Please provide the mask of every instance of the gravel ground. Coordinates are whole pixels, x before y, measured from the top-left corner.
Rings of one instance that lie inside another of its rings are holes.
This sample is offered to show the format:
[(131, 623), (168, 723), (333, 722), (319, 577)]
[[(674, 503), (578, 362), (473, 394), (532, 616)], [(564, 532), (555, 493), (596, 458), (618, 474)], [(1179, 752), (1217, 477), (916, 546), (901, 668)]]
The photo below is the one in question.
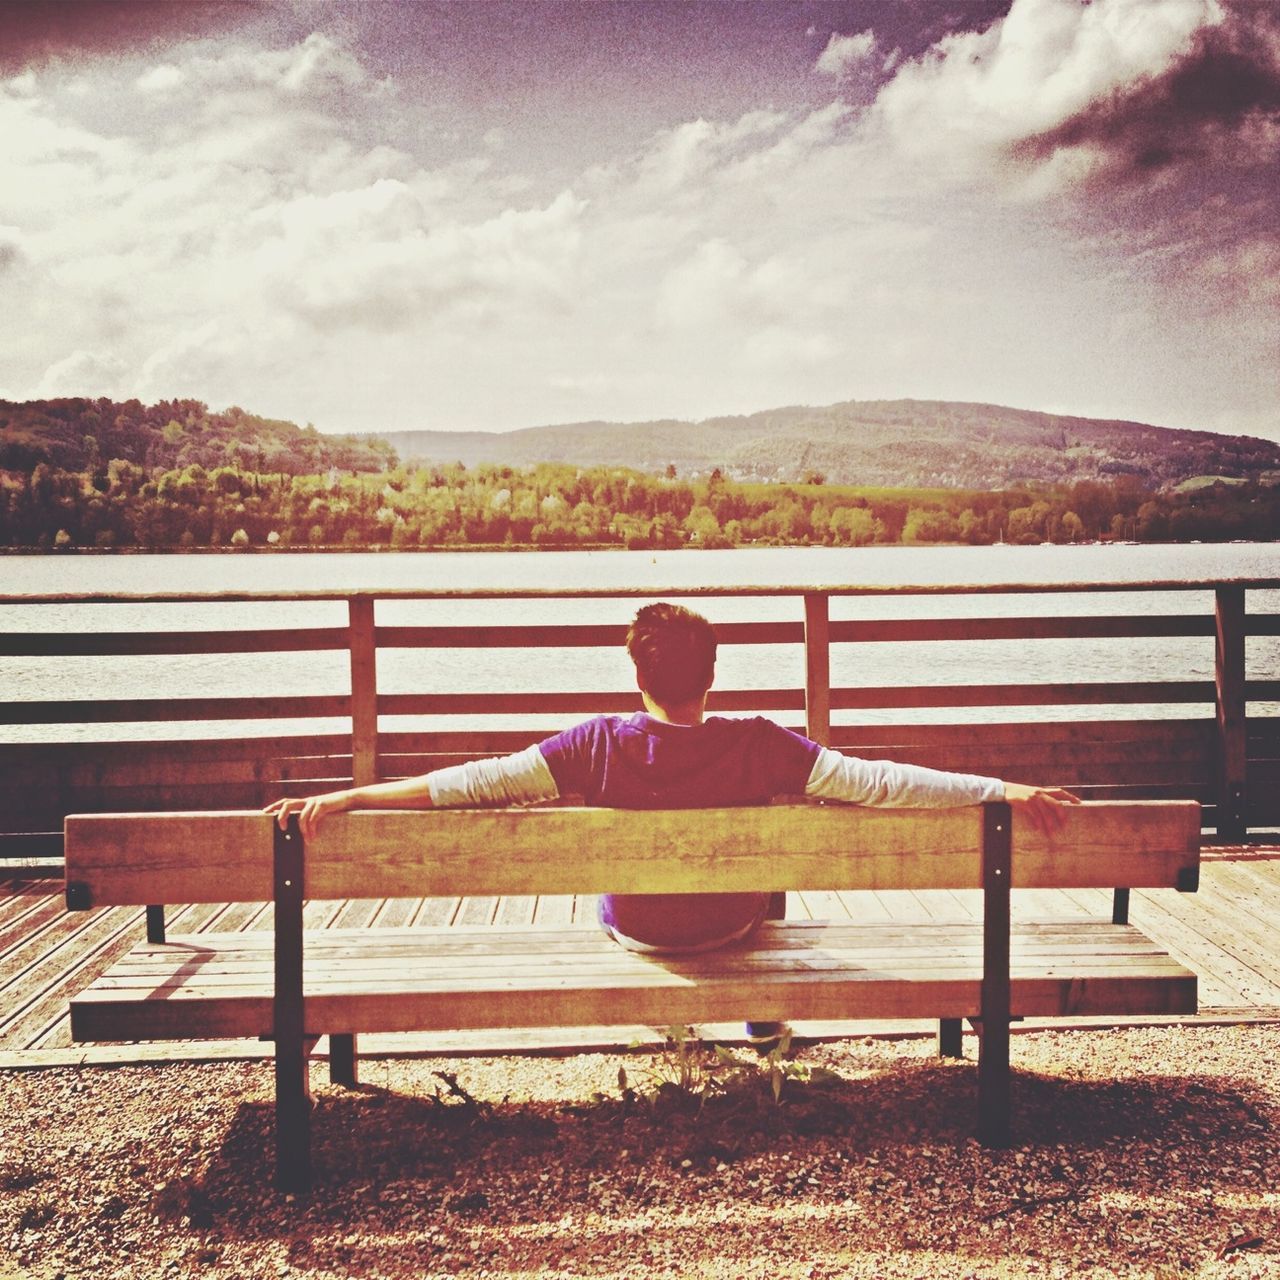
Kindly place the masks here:
[[(365, 1062), (357, 1091), (331, 1087), (314, 1067), (316, 1187), (310, 1197), (284, 1197), (270, 1186), (272, 1077), (270, 1063), (55, 1069), (0, 1074), (0, 1280), (96, 1277), (484, 1277), (887, 1277), (1280, 1277), (1280, 1026), (1022, 1034), (1014, 1037), (1017, 1148), (988, 1152), (972, 1141), (975, 1065), (934, 1059), (930, 1041), (856, 1041), (803, 1049), (775, 1101), (767, 1064), (728, 1065), (709, 1055), (611, 1055)], [(673, 1087), (683, 1068), (692, 1088)]]

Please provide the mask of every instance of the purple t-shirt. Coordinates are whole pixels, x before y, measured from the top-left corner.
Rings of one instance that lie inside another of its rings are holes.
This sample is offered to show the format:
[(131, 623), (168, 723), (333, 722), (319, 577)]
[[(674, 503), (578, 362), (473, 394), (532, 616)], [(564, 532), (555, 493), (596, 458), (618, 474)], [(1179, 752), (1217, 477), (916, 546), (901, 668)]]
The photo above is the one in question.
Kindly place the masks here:
[[(821, 747), (765, 718), (735, 719), (712, 717), (697, 725), (674, 725), (640, 712), (628, 720), (615, 716), (599, 716), (543, 741), (539, 746), (561, 795), (581, 795), (587, 804), (632, 809), (723, 807), (766, 803), (778, 795), (802, 795)], [(760, 918), (769, 895), (754, 893), (702, 894), (605, 895), (600, 906), (601, 922), (617, 934), (648, 946), (678, 950), (705, 946), (738, 933)]]

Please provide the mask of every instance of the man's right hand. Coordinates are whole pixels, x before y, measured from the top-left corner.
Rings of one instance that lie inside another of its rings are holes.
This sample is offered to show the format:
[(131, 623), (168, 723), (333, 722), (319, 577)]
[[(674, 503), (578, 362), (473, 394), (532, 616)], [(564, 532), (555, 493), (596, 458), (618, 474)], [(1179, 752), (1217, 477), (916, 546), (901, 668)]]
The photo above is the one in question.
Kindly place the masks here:
[(1079, 797), (1062, 788), (1045, 788), (1005, 782), (1004, 787), (1006, 800), (1016, 812), (1023, 812), (1037, 830), (1050, 837), (1065, 823), (1065, 810), (1067, 806), (1081, 804)]

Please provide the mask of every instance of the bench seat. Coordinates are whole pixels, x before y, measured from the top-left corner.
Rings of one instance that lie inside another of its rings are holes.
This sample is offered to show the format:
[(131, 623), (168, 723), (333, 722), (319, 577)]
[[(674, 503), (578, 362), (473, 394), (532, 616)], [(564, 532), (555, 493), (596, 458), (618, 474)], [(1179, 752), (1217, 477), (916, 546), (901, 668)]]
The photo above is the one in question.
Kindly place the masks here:
[[(655, 957), (626, 952), (594, 928), (507, 927), (321, 930), (306, 933), (304, 967), (307, 1035), (546, 1026), (653, 1025), (776, 1019), (977, 1018), (981, 1007), (983, 932), (980, 922), (864, 923), (806, 921), (765, 924), (750, 946), (686, 957)], [(266, 1037), (272, 1034), (274, 961), (272, 933), (175, 935), (164, 943), (139, 945), (71, 1001), (72, 1034), (76, 1041)], [(1190, 1014), (1197, 1009), (1197, 977), (1128, 924), (1075, 920), (1013, 924), (1011, 936), (1011, 1013), (1015, 1016)]]

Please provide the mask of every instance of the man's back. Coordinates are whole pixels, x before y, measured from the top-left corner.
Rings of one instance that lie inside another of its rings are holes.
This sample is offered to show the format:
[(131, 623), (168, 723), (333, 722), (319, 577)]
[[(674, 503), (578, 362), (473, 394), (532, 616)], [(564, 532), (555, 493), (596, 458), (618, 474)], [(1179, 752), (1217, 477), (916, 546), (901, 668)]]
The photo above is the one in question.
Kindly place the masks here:
[[(764, 718), (734, 719), (712, 717), (695, 724), (668, 723), (643, 712), (629, 718), (599, 716), (542, 742), (539, 748), (562, 795), (581, 795), (587, 804), (621, 808), (702, 808), (766, 803), (778, 794), (802, 795), (820, 749), (816, 744)], [(686, 951), (719, 947), (752, 932), (766, 913), (768, 894), (735, 893), (702, 895), (606, 895), (600, 902), (600, 921), (623, 945)]]

